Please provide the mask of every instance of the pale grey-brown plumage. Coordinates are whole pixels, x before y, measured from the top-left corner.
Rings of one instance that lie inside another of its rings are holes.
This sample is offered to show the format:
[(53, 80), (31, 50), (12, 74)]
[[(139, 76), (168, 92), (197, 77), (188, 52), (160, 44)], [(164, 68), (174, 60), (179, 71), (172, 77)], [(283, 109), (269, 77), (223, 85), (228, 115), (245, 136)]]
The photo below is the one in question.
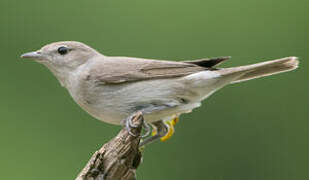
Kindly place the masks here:
[(177, 62), (126, 57), (112, 57), (103, 55), (83, 43), (70, 41), (52, 43), (45, 46), (39, 50), (22, 55), (23, 58), (31, 58), (45, 65), (57, 78), (64, 87), (66, 87), (73, 98), (80, 106), (90, 114), (100, 120), (114, 124), (121, 124), (123, 120), (134, 112), (139, 110), (143, 111), (147, 122), (155, 122), (159, 120), (169, 119), (173, 116), (178, 116), (183, 113), (189, 112), (200, 105), (201, 101), (217, 90), (228, 84), (270, 75), (295, 69), (298, 65), (298, 61), (296, 57), (288, 57), (276, 60), (251, 65), (229, 68), (216, 68), (214, 66), (229, 58), (221, 58), (203, 59), (192, 61)]

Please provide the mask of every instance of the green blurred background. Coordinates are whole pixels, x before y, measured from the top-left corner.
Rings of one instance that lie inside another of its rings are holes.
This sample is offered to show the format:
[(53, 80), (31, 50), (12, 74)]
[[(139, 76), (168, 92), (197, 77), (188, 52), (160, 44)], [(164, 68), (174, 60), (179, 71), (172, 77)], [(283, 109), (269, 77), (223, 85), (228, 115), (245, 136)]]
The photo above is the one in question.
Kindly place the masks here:
[(23, 1), (11, 0), (0, 0), (0, 47), (1, 57), (0, 76), (1, 80), (0, 127), (0, 179), (23, 179), (27, 180), (40, 179), (48, 180), (59, 179), (74, 179), (94, 151), (114, 136), (119, 131), (120, 127), (103, 123), (91, 117), (75, 104), (65, 89), (61, 87), (49, 71), (40, 64), (20, 59), (20, 54), (37, 49), (48, 43), (63, 40), (72, 40), (81, 41), (95, 48), (106, 55), (119, 55), (163, 59), (180, 60), (219, 56), (234, 56), (222, 67), (242, 65), (288, 56), (299, 56), (301, 61), (300, 68), (296, 71), (229, 86), (218, 92), (204, 102), (202, 107), (189, 114), (183, 115), (172, 139), (165, 143), (156, 143), (146, 148), (143, 163), (138, 170), (138, 179), (147, 180), (167, 179), (171, 180), (186, 179), (231, 180), (307, 180), (309, 164), (308, 79), (309, 73), (306, 69), (309, 58), (308, 48), (309, 36), (309, 0), (192, 0), (188, 1), (172, 0), (91, 0), (52, 1), (32, 0)]

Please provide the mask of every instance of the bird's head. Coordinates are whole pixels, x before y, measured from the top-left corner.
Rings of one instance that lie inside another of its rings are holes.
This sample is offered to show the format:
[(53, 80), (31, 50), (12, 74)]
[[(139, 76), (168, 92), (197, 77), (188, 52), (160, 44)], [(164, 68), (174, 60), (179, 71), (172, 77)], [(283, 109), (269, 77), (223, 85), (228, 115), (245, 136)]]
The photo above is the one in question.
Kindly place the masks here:
[(49, 44), (44, 46), (40, 49), (36, 51), (31, 52), (21, 55), (22, 58), (28, 58), (33, 59), (36, 61), (45, 65), (50, 69), (57, 70), (65, 69), (67, 70), (71, 69), (75, 69), (79, 66), (85, 63), (90, 59), (100, 54), (95, 50), (88, 46), (80, 42), (70, 41), (63, 41), (61, 42), (57, 42)]
[(91, 59), (98, 56), (103, 56), (95, 50), (88, 46), (82, 43), (73, 41), (63, 41), (61, 42), (57, 42), (49, 44), (44, 46), (40, 49), (36, 51), (26, 53), (20, 56), (23, 58), (34, 59), (35, 61), (45, 65), (56, 77), (58, 79), (62, 86), (68, 86), (69, 83), (68, 80), (69, 75), (76, 70), (82, 65), (86, 63)]

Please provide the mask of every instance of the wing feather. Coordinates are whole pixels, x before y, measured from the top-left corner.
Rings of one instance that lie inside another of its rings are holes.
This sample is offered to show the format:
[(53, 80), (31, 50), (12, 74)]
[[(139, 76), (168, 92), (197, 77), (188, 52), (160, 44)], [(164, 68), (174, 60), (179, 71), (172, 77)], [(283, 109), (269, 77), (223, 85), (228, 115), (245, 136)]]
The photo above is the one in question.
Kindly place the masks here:
[(93, 75), (95, 80), (99, 83), (115, 84), (136, 81), (155, 79), (162, 79), (169, 78), (180, 77), (192, 74), (198, 72), (206, 70), (228, 58), (205, 59), (203, 60), (190, 61), (182, 62), (178, 62), (159, 60), (144, 59), (140, 58), (120, 57), (104, 57), (91, 71), (89, 74)]
[(220, 57), (210, 58), (194, 60), (184, 61), (182, 62), (193, 64), (204, 67), (208, 68), (212, 68), (217, 65), (218, 65), (227, 60), (231, 58), (230, 56), (226, 56), (224, 57)]

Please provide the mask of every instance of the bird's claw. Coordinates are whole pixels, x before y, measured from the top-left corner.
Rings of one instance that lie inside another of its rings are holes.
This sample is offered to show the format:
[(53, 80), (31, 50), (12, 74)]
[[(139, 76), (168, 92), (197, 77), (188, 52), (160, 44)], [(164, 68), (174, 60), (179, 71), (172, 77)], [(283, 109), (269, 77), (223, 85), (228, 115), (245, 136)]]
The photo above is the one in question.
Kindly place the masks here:
[[(167, 128), (167, 132), (163, 135), (161, 135), (160, 140), (161, 141), (163, 142), (166, 141), (171, 138), (175, 131), (175, 130), (174, 126), (178, 123), (179, 119), (179, 117), (175, 117), (175, 118), (169, 121), (165, 121), (164, 124), (165, 124)], [(157, 134), (156, 130), (153, 130), (152, 134), (153, 136)]]
[(142, 148), (146, 145), (151, 143), (158, 139), (160, 139), (162, 142), (167, 140), (171, 138), (174, 133), (175, 132), (174, 127), (177, 123), (179, 120), (179, 119), (176, 115), (172, 120), (166, 121), (161, 121), (163, 120), (153, 123), (153, 125), (154, 127), (152, 131), (152, 135), (151, 136), (146, 138), (141, 141), (140, 146), (140, 148)]
[(143, 138), (149, 136), (149, 135), (151, 131), (151, 129), (149, 125), (146, 121), (143, 121), (143, 125), (142, 125), (145, 132), (144, 134), (140, 135), (141, 134), (136, 134), (132, 132), (132, 128), (137, 128), (138, 126), (133, 124), (132, 120), (133, 115), (131, 116), (130, 117), (126, 119), (125, 125), (127, 130), (129, 134), (135, 137), (139, 137)]

